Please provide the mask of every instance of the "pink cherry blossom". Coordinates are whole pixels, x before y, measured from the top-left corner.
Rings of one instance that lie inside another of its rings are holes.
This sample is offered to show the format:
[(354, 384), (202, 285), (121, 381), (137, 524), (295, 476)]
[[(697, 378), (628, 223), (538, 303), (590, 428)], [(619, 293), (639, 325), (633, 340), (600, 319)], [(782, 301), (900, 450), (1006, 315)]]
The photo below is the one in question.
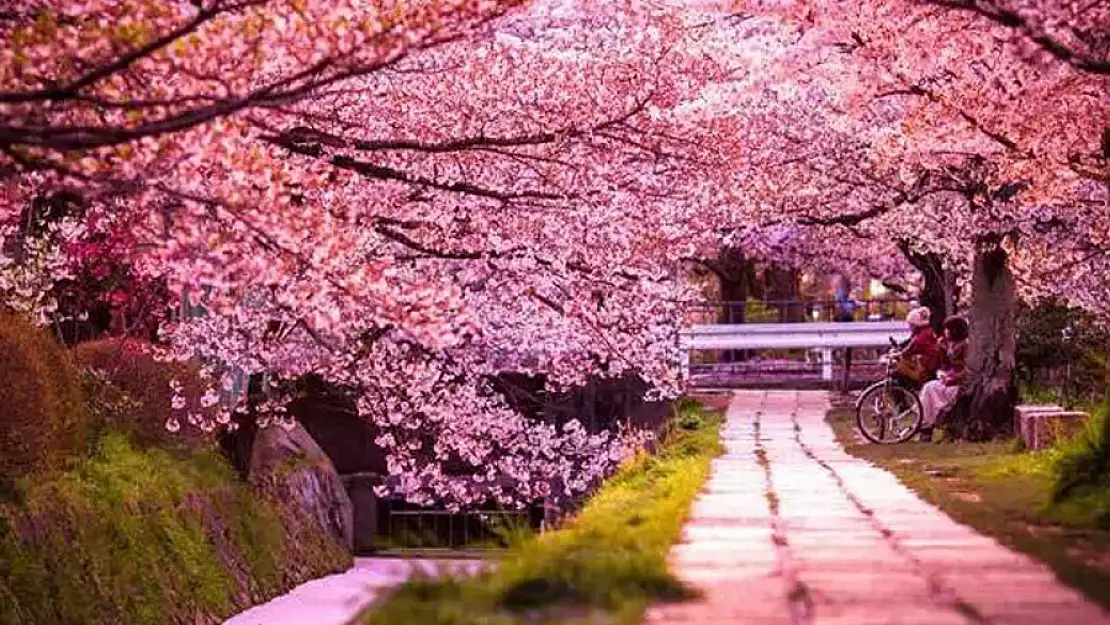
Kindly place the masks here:
[[(913, 254), (934, 254), (967, 287), (977, 245), (1004, 246), (1026, 297), (1068, 286), (1068, 297), (1103, 314), (1107, 241), (1108, 97), (1104, 51), (1085, 36), (1107, 22), (1096, 5), (1032, 0), (828, 0), (705, 2), (584, 0), (387, 2), (288, 0), (177, 2), (86, 0), (82, 2), (17, 2), (0, 29), (0, 288), (8, 305), (51, 319), (55, 286), (78, 275), (123, 285), (103, 292), (128, 318), (186, 297), (205, 314), (149, 318), (163, 338), (160, 357), (204, 362), (220, 382), (203, 397), (222, 406), (213, 420), (189, 407), (198, 427), (231, 426), (233, 375), (266, 376), (266, 399), (254, 407), (263, 425), (283, 425), (290, 383), (314, 374), (351, 393), (389, 454), (390, 490), (417, 502), (458, 506), (493, 498), (509, 506), (585, 493), (639, 446), (643, 432), (588, 433), (580, 425), (533, 422), (511, 409), (488, 381), (502, 371), (544, 375), (550, 391), (573, 387), (593, 376), (638, 375), (651, 384), (650, 399), (672, 398), (683, 389), (677, 334), (699, 290), (688, 278), (689, 261), (730, 245), (767, 260), (887, 277), (907, 275)], [(51, 225), (57, 232), (11, 253), (23, 210), (35, 197), (62, 189), (77, 190), (87, 207), (81, 217)]]

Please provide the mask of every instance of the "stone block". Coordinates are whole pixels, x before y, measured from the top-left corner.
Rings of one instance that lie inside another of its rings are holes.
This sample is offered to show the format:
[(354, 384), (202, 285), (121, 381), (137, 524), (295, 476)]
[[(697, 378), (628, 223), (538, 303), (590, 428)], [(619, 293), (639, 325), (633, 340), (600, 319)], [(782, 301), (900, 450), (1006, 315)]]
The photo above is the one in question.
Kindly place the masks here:
[(1013, 431), (1019, 435), (1021, 431), (1021, 423), (1024, 415), (1032, 414), (1056, 412), (1062, 412), (1066, 409), (1062, 406), (1053, 404), (1049, 405), (1022, 404), (1014, 406), (1013, 425)]
[(1057, 407), (1037, 407), (1019, 406), (1016, 410), (1017, 430), (1027, 449), (1034, 450), (1044, 449), (1059, 441), (1071, 438), (1082, 432), (1089, 422), (1090, 416), (1087, 412), (1067, 411)]

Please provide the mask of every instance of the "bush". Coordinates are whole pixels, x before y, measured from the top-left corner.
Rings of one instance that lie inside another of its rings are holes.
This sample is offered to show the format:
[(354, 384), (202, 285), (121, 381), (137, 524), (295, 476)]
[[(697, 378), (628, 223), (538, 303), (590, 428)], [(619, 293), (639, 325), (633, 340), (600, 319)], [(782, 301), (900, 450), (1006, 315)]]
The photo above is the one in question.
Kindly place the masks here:
[(47, 333), (22, 318), (7, 314), (0, 314), (0, 396), (0, 479), (8, 480), (31, 471), (46, 471), (61, 468), (67, 459), (85, 451), (86, 426), (85, 407), (80, 379), (67, 352), (55, 343)]
[(216, 434), (189, 425), (182, 415), (182, 429), (174, 434), (166, 430), (166, 422), (173, 413), (171, 405), (174, 396), (169, 383), (175, 379), (182, 383), (187, 404), (185, 411), (202, 413), (211, 420), (215, 409), (200, 407), (200, 397), (208, 387), (201, 378), (199, 366), (192, 363), (157, 362), (152, 355), (151, 345), (133, 339), (108, 339), (80, 344), (74, 350), (75, 360), (87, 370), (87, 386), (97, 425), (127, 432), (137, 444), (144, 446), (200, 448), (215, 442)]
[(687, 397), (683, 397), (678, 403), (675, 409), (674, 423), (680, 428), (686, 430), (696, 430), (702, 427), (703, 423), (702, 410), (700, 405), (695, 401)]
[(1105, 401), (1094, 410), (1091, 422), (1084, 434), (1062, 444), (1054, 450), (1053, 477), (1051, 504), (1056, 517), (1065, 523), (1083, 526), (1095, 526), (1110, 530), (1110, 401)]
[(1027, 397), (1042, 401), (1060, 401), (1038, 390), (1048, 387), (1063, 393), (1071, 403), (1077, 400), (1081, 403), (1096, 402), (1101, 398), (1110, 370), (1103, 355), (1110, 352), (1110, 333), (1098, 324), (1092, 315), (1048, 299), (1031, 306), (1023, 304), (1018, 308), (1016, 319), (1018, 373)]

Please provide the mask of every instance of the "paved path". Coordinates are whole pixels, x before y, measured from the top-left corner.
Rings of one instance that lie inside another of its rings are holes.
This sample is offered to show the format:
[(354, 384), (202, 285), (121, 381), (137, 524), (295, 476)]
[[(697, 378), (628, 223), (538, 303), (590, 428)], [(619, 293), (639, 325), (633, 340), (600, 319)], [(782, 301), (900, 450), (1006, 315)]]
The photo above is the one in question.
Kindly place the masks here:
[(682, 542), (671, 551), (672, 562), (680, 577), (704, 591), (703, 600), (651, 608), (646, 625), (694, 623), (718, 625), (1110, 625), (1110, 615), (1058, 582), (1046, 566), (1009, 550), (946, 517), (940, 510), (918, 499), (891, 474), (845, 453), (824, 420), (828, 398), (823, 392), (738, 391), (731, 402), (724, 434), (726, 453), (716, 461), (707, 487), (695, 504)]
[(356, 558), (354, 567), (343, 573), (312, 580), (269, 602), (255, 607), (225, 621), (224, 625), (347, 625), (385, 591), (401, 584), (417, 572), (431, 576), (445, 571), (454, 574), (475, 574), (485, 565), (481, 562), (462, 560), (419, 560), (384, 558)]

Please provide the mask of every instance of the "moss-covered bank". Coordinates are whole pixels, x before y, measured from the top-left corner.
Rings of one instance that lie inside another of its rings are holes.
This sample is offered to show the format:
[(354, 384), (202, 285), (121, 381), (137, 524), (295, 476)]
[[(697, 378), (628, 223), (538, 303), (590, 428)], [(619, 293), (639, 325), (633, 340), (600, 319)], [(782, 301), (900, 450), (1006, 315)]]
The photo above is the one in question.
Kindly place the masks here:
[(206, 451), (183, 455), (155, 449), (137, 449), (122, 435), (110, 434), (102, 438), (93, 454), (65, 473), (21, 478), (9, 500), (0, 502), (0, 625), (34, 625), (215, 623), (240, 610), (270, 598), (309, 579), (348, 568), (351, 558), (331, 535), (319, 529), (306, 514), (266, 498), (242, 483), (219, 454)]

